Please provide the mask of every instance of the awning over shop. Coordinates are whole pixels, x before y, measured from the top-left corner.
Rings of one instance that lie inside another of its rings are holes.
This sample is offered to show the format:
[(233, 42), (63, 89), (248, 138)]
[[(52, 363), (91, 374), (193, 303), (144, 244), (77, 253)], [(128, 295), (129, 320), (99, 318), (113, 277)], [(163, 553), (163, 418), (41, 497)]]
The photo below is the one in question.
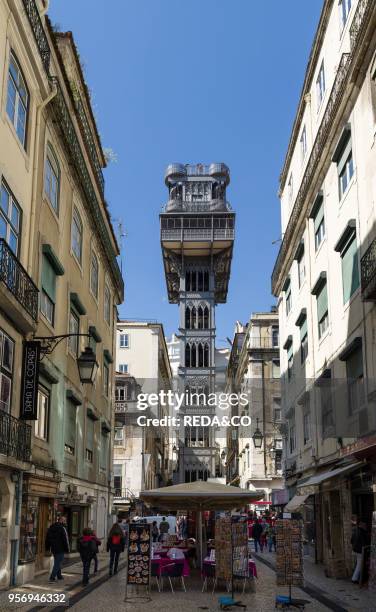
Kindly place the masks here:
[(287, 504), (284, 508), (283, 512), (294, 512), (298, 510), (301, 506), (303, 506), (306, 500), (309, 496), (309, 494), (305, 495), (295, 495)]
[(334, 469), (323, 472), (313, 476), (299, 486), (299, 490), (309, 486), (313, 486), (322, 484), (325, 481), (336, 477), (355, 470), (361, 467), (362, 462), (353, 462)]

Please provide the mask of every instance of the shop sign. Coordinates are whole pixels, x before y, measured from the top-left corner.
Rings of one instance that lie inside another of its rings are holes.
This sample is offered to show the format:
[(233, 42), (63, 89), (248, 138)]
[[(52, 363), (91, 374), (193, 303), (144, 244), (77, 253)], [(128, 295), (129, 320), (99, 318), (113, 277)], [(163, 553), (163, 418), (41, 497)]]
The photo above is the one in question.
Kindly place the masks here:
[(21, 396), (20, 419), (31, 420), (36, 420), (37, 418), (38, 389), (39, 373), (40, 349), (40, 342), (36, 341), (26, 341), (23, 345), (23, 360), (21, 386)]
[(344, 456), (351, 455), (371, 447), (376, 445), (376, 436), (368, 436), (357, 440), (352, 443), (347, 445), (340, 449), (340, 456)]

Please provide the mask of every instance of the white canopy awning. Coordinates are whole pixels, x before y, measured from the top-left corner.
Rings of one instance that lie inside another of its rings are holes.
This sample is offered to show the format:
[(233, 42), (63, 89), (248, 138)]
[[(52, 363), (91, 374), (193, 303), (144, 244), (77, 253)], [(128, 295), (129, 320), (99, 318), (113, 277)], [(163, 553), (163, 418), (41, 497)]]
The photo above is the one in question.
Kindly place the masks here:
[(294, 512), (298, 510), (301, 506), (303, 506), (306, 500), (309, 496), (309, 494), (305, 495), (296, 495), (289, 501), (285, 507), (284, 506), (283, 512)]
[(361, 467), (362, 462), (355, 462), (338, 467), (334, 469), (323, 472), (313, 476), (303, 483), (298, 486), (300, 490), (306, 488), (304, 487), (319, 485), (327, 480), (352, 471)]

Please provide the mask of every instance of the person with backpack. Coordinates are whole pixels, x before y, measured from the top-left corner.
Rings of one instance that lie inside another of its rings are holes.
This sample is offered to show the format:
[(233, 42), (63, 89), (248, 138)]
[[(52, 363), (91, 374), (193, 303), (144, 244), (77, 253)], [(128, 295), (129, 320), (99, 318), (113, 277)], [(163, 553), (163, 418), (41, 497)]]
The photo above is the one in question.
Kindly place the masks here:
[(101, 544), (101, 540), (97, 538), (95, 531), (93, 531), (93, 535), (95, 539), (96, 545), (96, 551), (93, 557), (94, 563), (94, 574), (96, 574), (98, 570), (98, 560), (97, 555), (99, 551), (99, 547)]
[(107, 552), (110, 552), (109, 575), (116, 574), (118, 569), (118, 565), (120, 553), (124, 551), (125, 545), (125, 537), (123, 531), (118, 522), (116, 522), (111, 528), (108, 536), (107, 545)]
[(90, 528), (84, 528), (82, 537), (79, 539), (78, 548), (83, 565), (83, 579), (82, 583), (85, 587), (89, 583), (89, 579), (90, 565), (92, 560), (95, 556), (98, 548), (97, 539), (93, 532)]

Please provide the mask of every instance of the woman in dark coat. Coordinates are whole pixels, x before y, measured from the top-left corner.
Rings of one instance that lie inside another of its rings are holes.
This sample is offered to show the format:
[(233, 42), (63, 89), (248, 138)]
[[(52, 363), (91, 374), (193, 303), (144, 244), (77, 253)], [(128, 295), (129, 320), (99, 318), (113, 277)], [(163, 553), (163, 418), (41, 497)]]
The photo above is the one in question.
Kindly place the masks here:
[(83, 565), (83, 585), (85, 586), (88, 584), (89, 580), (90, 565), (96, 554), (97, 548), (97, 539), (93, 532), (90, 528), (84, 528), (82, 537), (80, 538), (78, 548)]
[(125, 537), (123, 531), (121, 527), (117, 522), (112, 527), (109, 533), (107, 541), (107, 552), (110, 552), (110, 556), (109, 575), (116, 574), (118, 569), (118, 565), (120, 553), (124, 551), (125, 545)]

